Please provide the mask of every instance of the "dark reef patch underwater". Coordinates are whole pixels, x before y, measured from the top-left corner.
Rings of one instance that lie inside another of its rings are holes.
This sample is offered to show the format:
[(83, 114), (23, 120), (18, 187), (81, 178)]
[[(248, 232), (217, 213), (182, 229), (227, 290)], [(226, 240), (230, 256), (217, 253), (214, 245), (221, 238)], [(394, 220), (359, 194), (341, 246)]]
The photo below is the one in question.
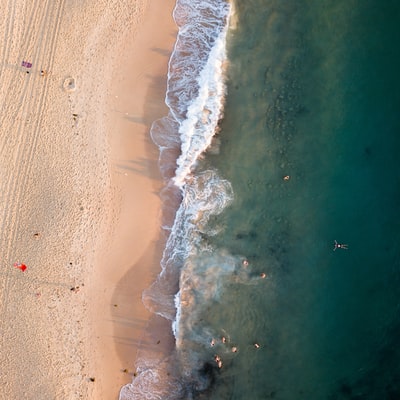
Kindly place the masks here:
[[(139, 360), (139, 375), (131, 386), (132, 399), (289, 400), (400, 399), (400, 167), (399, 163), (400, 145), (399, 113), (400, 107), (400, 2), (389, 0), (234, 0), (230, 16), (228, 4), (222, 0), (177, 2), (183, 6), (177, 13), (177, 23), (192, 25), (193, 30), (185, 29), (170, 64), (170, 81), (167, 101), (172, 113), (153, 126), (152, 137), (161, 149), (160, 165), (168, 184), (164, 194), (168, 204), (182, 200), (174, 220), (167, 220), (164, 227), (169, 236), (159, 279), (144, 294), (145, 304), (153, 311), (172, 321), (177, 347), (168, 362), (152, 363)], [(334, 248), (334, 240), (348, 245), (348, 249)], [(166, 363), (171, 374), (159, 373)]]

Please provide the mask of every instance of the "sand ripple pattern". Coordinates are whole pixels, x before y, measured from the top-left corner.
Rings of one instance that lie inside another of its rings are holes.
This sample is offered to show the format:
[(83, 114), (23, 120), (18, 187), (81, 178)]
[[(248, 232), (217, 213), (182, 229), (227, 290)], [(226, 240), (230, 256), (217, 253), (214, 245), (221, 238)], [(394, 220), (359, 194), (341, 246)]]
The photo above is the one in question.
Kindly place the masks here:
[[(104, 135), (102, 120), (98, 116), (103, 94), (93, 83), (87, 70), (102, 72), (105, 62), (99, 67), (89, 56), (96, 51), (100, 54), (98, 37), (107, 29), (114, 31), (104, 14), (113, 14), (113, 22), (121, 18), (121, 25), (134, 17), (125, 12), (133, 2), (99, 1), (91, 9), (88, 2), (68, 2), (64, 0), (47, 0), (39, 1), (5, 0), (0, 3), (0, 39), (0, 295), (0, 399), (66, 399), (92, 398), (88, 380), (85, 349), (82, 339), (83, 326), (82, 315), (86, 312), (84, 294), (71, 292), (71, 286), (81, 285), (87, 263), (88, 254), (93, 254), (97, 228), (104, 220), (102, 209), (108, 182), (108, 161), (102, 140)], [(23, 273), (12, 265), (16, 262), (24, 262), (29, 268)], [(90, 117), (96, 122), (96, 133), (88, 129)], [(94, 95), (88, 102), (82, 85), (86, 85), (86, 92)], [(95, 25), (93, 36), (87, 34)], [(68, 78), (67, 91), (62, 86)], [(22, 60), (32, 64), (24, 67)], [(144, 0), (136, 3), (143, 8)], [(93, 177), (93, 164), (97, 175)]]

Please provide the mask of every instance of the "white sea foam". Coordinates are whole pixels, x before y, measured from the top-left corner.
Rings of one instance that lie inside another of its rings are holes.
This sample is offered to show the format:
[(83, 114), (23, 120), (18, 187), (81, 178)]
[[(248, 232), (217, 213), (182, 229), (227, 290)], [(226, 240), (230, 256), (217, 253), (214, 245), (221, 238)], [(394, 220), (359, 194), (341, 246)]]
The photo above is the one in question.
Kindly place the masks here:
[(178, 37), (169, 64), (166, 103), (169, 108), (169, 115), (154, 122), (151, 131), (152, 140), (160, 147), (160, 168), (166, 182), (173, 177), (175, 172), (174, 182), (181, 186), (187, 174), (195, 164), (200, 155), (206, 150), (216, 132), (218, 121), (222, 116), (225, 93), (224, 76), (224, 64), (226, 60), (226, 38), (230, 6), (228, 2), (219, 0), (179, 0), (174, 11), (174, 17), (179, 27)]
[(211, 216), (220, 214), (233, 200), (233, 192), (229, 182), (219, 177), (215, 171), (207, 170), (192, 177), (182, 189), (183, 198), (176, 215), (175, 221), (168, 238), (161, 263), (162, 271), (155, 283), (143, 293), (143, 302), (150, 310), (172, 321), (176, 319), (175, 296), (177, 292), (181, 269), (189, 256), (200, 250), (205, 252), (206, 246), (200, 245), (203, 232), (210, 236), (216, 233), (207, 229), (207, 223)]
[(173, 360), (166, 359), (158, 365), (151, 368), (146, 368), (140, 371), (134, 381), (130, 384), (125, 385), (121, 390), (120, 395), (120, 400), (175, 400), (185, 398), (185, 389), (178, 379), (174, 379), (167, 375), (169, 365)]
[[(195, 238), (194, 232), (200, 232), (206, 224), (209, 214), (218, 214), (232, 200), (232, 192), (229, 182), (219, 178), (215, 172), (207, 171), (198, 176), (191, 174), (198, 160), (210, 145), (218, 129), (218, 122), (222, 117), (225, 94), (224, 73), (224, 64), (226, 60), (226, 39), (230, 6), (228, 2), (217, 0), (179, 0), (175, 8), (174, 17), (179, 27), (177, 42), (169, 63), (169, 67), (166, 102), (170, 110), (169, 115), (155, 122), (151, 130), (152, 139), (160, 147), (160, 168), (167, 183), (163, 193), (164, 209), (163, 228), (169, 235), (161, 264), (162, 271), (156, 282), (143, 295), (143, 301), (150, 310), (171, 320), (175, 319), (174, 297), (178, 289), (179, 273), (184, 261), (196, 246), (199, 240)], [(176, 192), (171, 186), (171, 182), (181, 189), (180, 206), (177, 200)], [(174, 204), (179, 207), (173, 219), (171, 210)]]
[(182, 186), (189, 175), (201, 154), (210, 146), (213, 137), (217, 130), (219, 120), (222, 118), (223, 106), (225, 95), (225, 86), (223, 78), (224, 74), (224, 64), (226, 60), (226, 52), (225, 48), (226, 36), (226, 29), (224, 29), (218, 37), (211, 51), (207, 62), (200, 74), (198, 79), (199, 89), (196, 99), (191, 103), (186, 114), (186, 118), (181, 124), (179, 130), (181, 142), (181, 154), (177, 162), (178, 167), (175, 173), (174, 183), (178, 186)]
[(166, 98), (166, 102), (174, 119), (180, 122), (186, 119), (186, 115), (188, 107), (196, 99), (199, 89), (199, 80), (200, 74), (209, 60), (210, 54), (220, 33), (226, 28), (230, 9), (229, 3), (223, 0), (179, 0), (174, 11), (174, 17), (179, 27), (179, 32), (173, 53), (170, 60), (169, 67), (168, 82)]
[[(160, 169), (167, 184), (163, 192), (168, 216), (163, 218), (163, 226), (168, 234), (168, 238), (161, 263), (162, 271), (152, 286), (143, 293), (143, 302), (149, 310), (170, 320), (173, 325), (175, 336), (180, 337), (179, 327), (182, 316), (182, 292), (179, 286), (185, 284), (181, 276), (181, 271), (190, 255), (195, 255), (198, 250), (207, 251), (207, 245), (202, 244), (202, 234), (213, 235), (217, 231), (208, 231), (207, 224), (211, 216), (220, 214), (233, 200), (233, 193), (230, 183), (218, 176), (216, 171), (194, 171), (197, 161), (210, 145), (212, 140), (218, 129), (218, 122), (222, 117), (225, 94), (224, 75), (224, 64), (226, 60), (226, 39), (229, 10), (229, 2), (222, 0), (178, 0), (174, 13), (174, 17), (179, 27), (178, 38), (169, 65), (166, 101), (170, 111), (168, 116), (154, 122), (151, 131), (151, 137), (160, 149)], [(189, 398), (187, 387), (203, 390), (209, 383), (209, 378), (204, 374), (196, 374), (194, 379), (190, 375), (190, 361), (180, 362), (180, 356), (184, 360), (191, 360), (181, 347), (182, 354), (176, 353), (169, 363), (178, 363), (176, 370), (183, 372), (180, 376), (172, 378), (165, 372), (165, 361), (150, 367), (137, 360), (138, 376), (121, 390), (120, 400)], [(174, 203), (178, 209), (173, 219), (169, 210), (173, 208)], [(194, 359), (192, 359), (198, 370), (197, 353), (193, 351)], [(178, 199), (176, 192), (177, 186), (181, 192)]]

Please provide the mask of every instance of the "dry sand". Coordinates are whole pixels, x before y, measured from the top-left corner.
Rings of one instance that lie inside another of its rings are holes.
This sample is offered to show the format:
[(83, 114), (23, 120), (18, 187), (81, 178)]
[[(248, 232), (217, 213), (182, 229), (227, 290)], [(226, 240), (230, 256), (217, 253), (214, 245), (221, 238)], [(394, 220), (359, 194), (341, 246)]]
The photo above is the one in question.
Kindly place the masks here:
[[(164, 100), (168, 59), (176, 37), (176, 29), (171, 16), (175, 0), (68, 0), (38, 1), (6, 0), (0, 3), (0, 12), (4, 17), (0, 23), (1, 48), (0, 115), (0, 217), (1, 228), (0, 273), (0, 399), (64, 400), (89, 399), (117, 399), (120, 386), (132, 380), (135, 358), (149, 315), (141, 303), (141, 292), (158, 274), (161, 245), (159, 238), (160, 204), (158, 193), (162, 185), (157, 167), (158, 151), (148, 138), (151, 121), (166, 114)], [(13, 265), (18, 261), (28, 266), (24, 273)], [(33, 63), (31, 68), (21, 66), (23, 60)]]

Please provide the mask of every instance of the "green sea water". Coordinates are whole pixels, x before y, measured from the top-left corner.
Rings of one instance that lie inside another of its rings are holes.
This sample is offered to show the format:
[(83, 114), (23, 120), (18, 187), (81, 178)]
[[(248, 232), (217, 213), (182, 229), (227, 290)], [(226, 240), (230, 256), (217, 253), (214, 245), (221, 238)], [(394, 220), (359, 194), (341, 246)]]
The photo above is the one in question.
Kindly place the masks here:
[[(222, 368), (212, 391), (206, 394), (208, 399), (308, 399), (400, 399), (400, 228), (400, 170), (399, 166), (400, 54), (400, 3), (396, 1), (348, 0), (234, 0), (238, 24), (229, 32), (228, 53), (228, 90), (224, 118), (221, 125), (219, 154), (207, 154), (202, 166), (216, 168), (221, 176), (231, 182), (234, 194), (233, 204), (210, 222), (213, 227), (222, 229), (221, 233), (208, 239), (216, 248), (248, 258), (250, 275), (256, 277), (263, 272), (268, 276), (254, 285), (230, 286), (213, 311), (212, 323), (229, 331), (230, 339), (239, 349), (237, 355)], [(334, 240), (348, 245), (348, 250), (340, 249), (333, 251)]]

